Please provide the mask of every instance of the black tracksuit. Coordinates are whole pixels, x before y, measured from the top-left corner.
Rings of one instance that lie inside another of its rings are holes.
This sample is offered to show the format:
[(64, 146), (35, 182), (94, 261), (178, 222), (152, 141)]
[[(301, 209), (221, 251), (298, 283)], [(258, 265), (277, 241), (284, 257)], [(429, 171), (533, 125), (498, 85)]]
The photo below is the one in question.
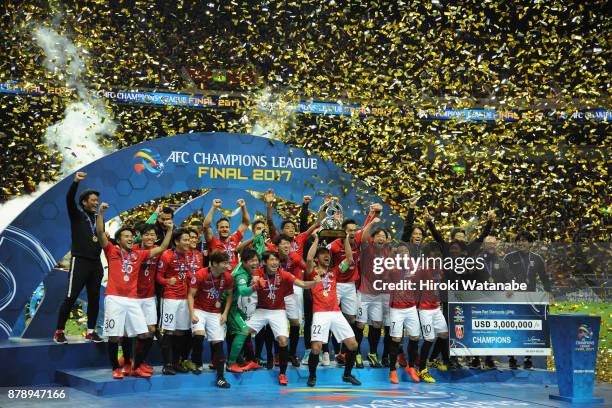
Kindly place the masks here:
[(546, 292), (551, 292), (551, 283), (545, 269), (545, 263), (543, 259), (540, 255), (533, 252), (520, 251), (516, 251), (506, 255), (503, 260), (508, 264), (510, 278), (519, 283), (527, 283), (527, 291), (536, 291), (536, 275), (538, 275)]
[(71, 310), (83, 287), (87, 288), (88, 305), (87, 309), (88, 325), (89, 330), (95, 328), (99, 310), (99, 296), (103, 274), (103, 269), (100, 258), (102, 248), (98, 242), (94, 242), (95, 230), (95, 214), (86, 212), (75, 200), (79, 183), (73, 182), (69, 189), (66, 197), (71, 229), (71, 258), (69, 279), (66, 297), (59, 310), (57, 329), (64, 329)]

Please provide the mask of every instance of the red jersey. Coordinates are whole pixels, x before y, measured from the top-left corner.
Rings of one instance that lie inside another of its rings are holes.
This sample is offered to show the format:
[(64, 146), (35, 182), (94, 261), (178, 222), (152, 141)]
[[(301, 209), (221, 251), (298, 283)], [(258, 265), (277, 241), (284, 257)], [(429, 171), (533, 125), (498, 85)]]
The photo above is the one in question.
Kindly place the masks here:
[(397, 309), (403, 309), (416, 306), (417, 302), (419, 289), (417, 277), (415, 272), (412, 268), (413, 263), (409, 259), (409, 268), (406, 270), (395, 269), (389, 272), (389, 282), (396, 283), (394, 284), (412, 282), (414, 289), (398, 290), (392, 290), (390, 294), (390, 307)]
[(419, 291), (419, 298), (418, 309), (431, 310), (438, 309), (440, 306), (439, 296), (437, 290), (433, 290), (432, 287), (434, 282), (440, 282), (441, 278), (441, 271), (429, 269), (418, 269), (416, 276), (418, 281), (418, 285), (429, 283), (430, 287), (429, 290), (425, 288)]
[[(313, 313), (320, 312), (325, 312), (340, 311), (339, 302), (337, 297), (336, 282), (336, 277), (333, 270), (329, 270), (325, 275), (321, 276), (321, 282), (316, 284), (315, 286), (311, 288), (312, 302), (312, 309)], [(310, 275), (312, 281), (317, 274), (314, 268)]]
[[(197, 289), (194, 299), (194, 308), (212, 313), (221, 313), (221, 300), (223, 296), (223, 291), (233, 291), (233, 279), (230, 272), (226, 271), (217, 278), (213, 277), (212, 272), (207, 268), (200, 268), (190, 280), (190, 288)], [(216, 306), (218, 301), (219, 307)]]
[(259, 277), (259, 282), (257, 286), (258, 301), (257, 305), (257, 309), (281, 310), (285, 309), (284, 297), (293, 293), (293, 284), (296, 278), (290, 273), (280, 268), (275, 275), (269, 276), (265, 273), (265, 268), (259, 268), (254, 274)]
[(292, 274), (298, 279), (303, 279), (304, 272), (307, 266), (303, 260), (301, 255), (296, 252), (290, 252), (288, 258), (280, 261), (281, 268), (287, 271)]
[(375, 294), (387, 293), (382, 290), (378, 290), (374, 288), (374, 281), (379, 280), (383, 282), (387, 281), (389, 271), (385, 270), (381, 273), (374, 273), (374, 258), (387, 258), (391, 256), (391, 250), (388, 244), (378, 247), (370, 240), (370, 242), (363, 242), (361, 247), (360, 256), (360, 280), (358, 290), (362, 293), (377, 295)]
[(343, 239), (337, 239), (331, 242), (328, 247), (331, 257), (331, 265), (330, 269), (333, 270), (338, 282), (341, 283), (348, 283), (357, 281), (359, 278), (359, 262), (361, 242), (363, 231), (361, 230), (355, 234), (355, 242), (354, 246), (351, 246), (353, 257), (353, 262), (347, 271), (343, 273), (341, 272), (339, 267), (341, 262), (346, 258), (345, 252), (344, 241)]
[(105, 295), (111, 295), (132, 298), (137, 298), (138, 278), (141, 265), (150, 255), (150, 250), (135, 250), (125, 251), (109, 242), (108, 241), (104, 249), (108, 264), (108, 280)]
[[(158, 272), (156, 278), (158, 283), (164, 286), (163, 298), (172, 299), (186, 299), (187, 295), (188, 281), (190, 273), (190, 260), (189, 253), (179, 253), (170, 249), (163, 252), (158, 263)], [(172, 277), (177, 279), (174, 284), (170, 284), (169, 281)]]
[(229, 236), (227, 241), (223, 242), (218, 238), (214, 236), (208, 243), (208, 251), (209, 255), (215, 250), (219, 251), (226, 252), (230, 258), (231, 269), (233, 270), (239, 262), (238, 255), (236, 254), (236, 250), (239, 244), (243, 237), (243, 235), (238, 229), (235, 233)]
[[(137, 297), (140, 299), (150, 298), (155, 296), (155, 282), (160, 254), (155, 257), (146, 259), (142, 263), (138, 277)], [(139, 244), (135, 244), (132, 250), (142, 250)]]

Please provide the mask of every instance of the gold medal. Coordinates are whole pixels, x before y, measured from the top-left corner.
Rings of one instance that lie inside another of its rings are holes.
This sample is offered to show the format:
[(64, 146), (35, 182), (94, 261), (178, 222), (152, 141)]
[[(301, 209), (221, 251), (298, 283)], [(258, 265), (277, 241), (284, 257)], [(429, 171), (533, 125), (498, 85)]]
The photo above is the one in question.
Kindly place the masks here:
[(125, 274), (123, 279), (124, 279), (125, 282), (128, 282), (130, 278), (129, 279), (129, 275)]
[(221, 306), (221, 304), (218, 300), (215, 304), (215, 305), (216, 308), (220, 308)]
[(98, 237), (94, 235), (93, 237), (92, 235), (92, 241), (95, 243), (99, 242), (98, 241)]
[(329, 292), (327, 291), (323, 291), (323, 296), (327, 297), (329, 294)]

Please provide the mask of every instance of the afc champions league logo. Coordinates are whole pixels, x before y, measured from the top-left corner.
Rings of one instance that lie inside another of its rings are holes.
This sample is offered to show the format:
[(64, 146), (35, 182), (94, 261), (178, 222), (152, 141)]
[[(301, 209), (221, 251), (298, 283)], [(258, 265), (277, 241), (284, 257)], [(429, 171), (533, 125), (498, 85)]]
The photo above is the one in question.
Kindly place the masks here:
[(577, 338), (580, 340), (591, 340), (593, 336), (593, 332), (590, 326), (586, 324), (581, 324), (578, 329), (578, 333)]
[(463, 308), (460, 306), (458, 305), (454, 307), (454, 316), (458, 318), (463, 318)]
[(134, 154), (134, 169), (137, 174), (141, 174), (145, 170), (154, 175), (158, 177), (162, 175), (164, 170), (164, 165), (159, 154), (155, 153), (149, 148), (143, 148)]

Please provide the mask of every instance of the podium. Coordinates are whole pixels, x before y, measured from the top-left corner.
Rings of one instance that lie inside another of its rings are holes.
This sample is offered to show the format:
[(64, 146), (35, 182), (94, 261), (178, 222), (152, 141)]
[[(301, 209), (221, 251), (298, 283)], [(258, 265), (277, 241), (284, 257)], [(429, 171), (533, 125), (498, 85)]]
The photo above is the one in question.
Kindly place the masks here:
[(552, 341), (559, 391), (559, 395), (549, 395), (550, 399), (559, 400), (572, 403), (581, 403), (588, 404), (603, 403), (603, 398), (593, 397), (593, 389), (595, 377), (595, 371), (601, 318), (597, 316), (592, 316), (580, 314), (549, 315), (549, 324)]

